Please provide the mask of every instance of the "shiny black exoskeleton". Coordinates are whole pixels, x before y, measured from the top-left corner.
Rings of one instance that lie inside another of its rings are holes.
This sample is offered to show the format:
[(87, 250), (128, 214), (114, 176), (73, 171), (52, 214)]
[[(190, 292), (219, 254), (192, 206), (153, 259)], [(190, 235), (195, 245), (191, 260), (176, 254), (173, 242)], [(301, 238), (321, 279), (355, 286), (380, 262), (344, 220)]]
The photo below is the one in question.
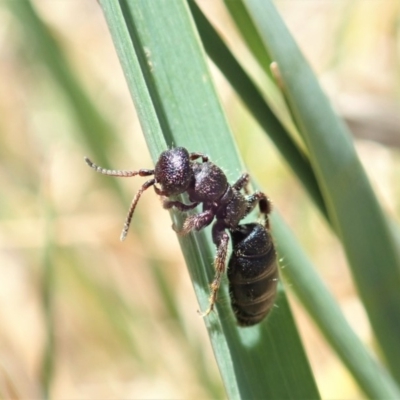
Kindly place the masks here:
[[(125, 239), (136, 206), (143, 192), (153, 185), (157, 195), (165, 197), (163, 204), (165, 209), (176, 208), (182, 212), (187, 212), (202, 203), (202, 212), (187, 217), (179, 234), (186, 234), (193, 230), (201, 230), (215, 220), (212, 230), (213, 241), (217, 248), (215, 263), (216, 274), (211, 286), (210, 305), (203, 315), (207, 315), (212, 311), (215, 304), (223, 273), (225, 268), (229, 237), (227, 230), (231, 233), (233, 241), (233, 253), (231, 261), (234, 270), (239, 271), (250, 262), (253, 256), (249, 249), (264, 241), (261, 247), (256, 249), (257, 263), (262, 259), (269, 262), (264, 256), (264, 249), (266, 240), (263, 235), (259, 233), (255, 226), (260, 226), (264, 231), (273, 254), (275, 254), (271, 238), (265, 229), (268, 228), (268, 214), (270, 210), (270, 202), (264, 193), (257, 191), (249, 196), (247, 188), (249, 181), (249, 175), (245, 172), (232, 186), (228, 183), (225, 173), (216, 165), (209, 161), (207, 156), (200, 153), (189, 153), (185, 148), (179, 147), (161, 153), (154, 170), (142, 169), (136, 171), (106, 170), (94, 164), (88, 158), (84, 159), (90, 167), (103, 174), (120, 177), (143, 176), (155, 176), (145, 182), (132, 201), (121, 236), (121, 240)], [(258, 311), (257, 317), (248, 317), (245, 324), (246, 315), (239, 314), (236, 310), (244, 307), (240, 301), (240, 293), (241, 289), (235, 283), (231, 285), (233, 306), (240, 325), (253, 325), (262, 319)], [(260, 211), (265, 217), (265, 228), (258, 224), (239, 225), (240, 221), (255, 208), (258, 203)], [(186, 192), (191, 203), (186, 205), (180, 201), (166, 199)], [(244, 237), (245, 244), (239, 243), (238, 237)], [(262, 279), (264, 272), (260, 267), (258, 270)], [(244, 288), (249, 291), (248, 285)], [(242, 188), (246, 195), (242, 194)]]
[(276, 254), (271, 236), (268, 229), (261, 225), (256, 223), (240, 225), (235, 231), (231, 231), (231, 235), (233, 244), (233, 251), (228, 264), (228, 271), (229, 289), (232, 307), (237, 319), (239, 325), (244, 326), (250, 326), (258, 323), (269, 313), (274, 304), (278, 280), (278, 268), (276, 260)]

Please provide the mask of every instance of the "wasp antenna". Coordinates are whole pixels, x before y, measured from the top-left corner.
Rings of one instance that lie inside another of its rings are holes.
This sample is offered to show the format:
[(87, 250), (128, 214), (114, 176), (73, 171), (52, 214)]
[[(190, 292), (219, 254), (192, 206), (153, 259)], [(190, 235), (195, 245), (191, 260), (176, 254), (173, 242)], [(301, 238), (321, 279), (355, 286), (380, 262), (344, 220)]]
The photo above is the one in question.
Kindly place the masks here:
[(141, 170), (137, 171), (123, 170), (116, 170), (106, 169), (93, 163), (89, 158), (85, 156), (84, 159), (88, 166), (92, 168), (97, 172), (102, 174), (105, 175), (116, 177), (132, 177), (138, 175), (143, 176), (147, 176), (152, 175), (154, 171), (152, 170)]
[(136, 206), (139, 201), (141, 196), (145, 190), (154, 185), (156, 181), (155, 179), (151, 179), (151, 180), (145, 182), (139, 190), (133, 199), (128, 212), (120, 238), (121, 242), (122, 241), (126, 238), (130, 225)]

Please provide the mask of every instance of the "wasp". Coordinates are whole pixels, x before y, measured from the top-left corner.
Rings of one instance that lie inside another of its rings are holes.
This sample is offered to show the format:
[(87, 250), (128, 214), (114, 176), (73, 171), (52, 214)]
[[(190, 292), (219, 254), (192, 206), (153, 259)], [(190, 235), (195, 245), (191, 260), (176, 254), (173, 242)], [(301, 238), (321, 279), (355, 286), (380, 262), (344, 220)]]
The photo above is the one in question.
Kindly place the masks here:
[[(125, 240), (136, 207), (144, 191), (153, 187), (157, 195), (162, 196), (164, 209), (174, 208), (182, 212), (187, 212), (201, 205), (202, 211), (186, 218), (181, 229), (174, 228), (178, 234), (184, 235), (192, 231), (199, 231), (212, 223), (212, 239), (216, 247), (215, 266), (215, 276), (210, 286), (211, 290), (208, 309), (201, 314), (206, 317), (214, 308), (223, 275), (226, 269), (226, 262), (230, 237), (232, 241), (232, 253), (228, 265), (228, 277), (232, 307), (239, 325), (250, 326), (259, 323), (270, 311), (274, 303), (278, 279), (278, 269), (275, 250), (270, 231), (268, 214), (271, 210), (271, 202), (265, 194), (259, 191), (249, 194), (248, 187), (250, 176), (245, 172), (232, 185), (228, 183), (225, 173), (204, 154), (195, 152), (190, 153), (183, 146), (161, 152), (154, 169), (141, 169), (134, 171), (103, 169), (85, 157), (86, 163), (99, 173), (116, 177), (152, 177), (144, 183), (132, 200), (120, 238)], [(257, 223), (239, 224), (257, 205), (265, 221), (263, 225)], [(186, 204), (173, 198), (184, 193), (188, 196), (190, 203)]]

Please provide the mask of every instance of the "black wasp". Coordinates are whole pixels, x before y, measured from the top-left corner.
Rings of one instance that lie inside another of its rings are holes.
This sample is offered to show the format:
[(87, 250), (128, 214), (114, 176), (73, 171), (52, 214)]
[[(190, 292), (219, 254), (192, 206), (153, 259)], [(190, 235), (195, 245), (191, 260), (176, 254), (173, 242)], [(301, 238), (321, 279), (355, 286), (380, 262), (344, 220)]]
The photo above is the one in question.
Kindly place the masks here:
[[(216, 302), (222, 276), (226, 268), (226, 260), (230, 233), (232, 240), (232, 253), (228, 265), (229, 290), (233, 309), (239, 325), (250, 326), (259, 323), (270, 311), (273, 306), (277, 290), (278, 276), (278, 269), (275, 250), (270, 231), (268, 214), (271, 210), (271, 203), (265, 194), (259, 191), (252, 194), (248, 194), (249, 175), (244, 172), (232, 186), (227, 182), (227, 178), (221, 168), (209, 161), (206, 155), (199, 153), (189, 153), (185, 148), (179, 147), (161, 153), (154, 169), (141, 169), (137, 171), (111, 170), (104, 169), (85, 158), (87, 164), (100, 173), (114, 177), (153, 176), (146, 181), (133, 199), (121, 235), (121, 240), (125, 239), (136, 206), (143, 192), (152, 186), (157, 194), (164, 197), (163, 206), (167, 209), (175, 208), (182, 212), (187, 212), (202, 203), (202, 212), (187, 217), (179, 234), (186, 234), (193, 230), (199, 231), (214, 221), (212, 228), (212, 239), (217, 248), (215, 260), (215, 277), (210, 286), (211, 290), (208, 309), (201, 315), (206, 316), (212, 311)], [(265, 219), (264, 225), (256, 223), (240, 224), (241, 220), (253, 210), (257, 204)], [(186, 192), (191, 204), (186, 204), (169, 198)]]

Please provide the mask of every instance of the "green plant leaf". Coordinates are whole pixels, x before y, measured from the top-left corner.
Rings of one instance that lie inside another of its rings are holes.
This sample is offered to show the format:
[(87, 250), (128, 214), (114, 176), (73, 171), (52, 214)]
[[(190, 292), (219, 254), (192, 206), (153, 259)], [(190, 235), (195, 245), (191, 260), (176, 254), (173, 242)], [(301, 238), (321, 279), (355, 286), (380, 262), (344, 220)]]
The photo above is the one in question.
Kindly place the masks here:
[(289, 105), (308, 150), (311, 164), (314, 171), (334, 228), (343, 244), (359, 292), (365, 307), (375, 334), (386, 360), (395, 378), (400, 382), (400, 348), (399, 344), (400, 330), (400, 265), (393, 237), (389, 229), (385, 215), (379, 205), (364, 171), (359, 161), (349, 134), (343, 123), (338, 119), (317, 82), (314, 75), (270, 1), (245, 0), (245, 4), (259, 32), (272, 59), (278, 63)]
[[(132, 1), (100, 0), (130, 88), (150, 151), (155, 162), (161, 151), (170, 146), (185, 146), (191, 151), (205, 152), (226, 171), (230, 181), (235, 180), (242, 170), (231, 135), (211, 81), (203, 52), (188, 9), (185, 3), (178, 1)], [(267, 321), (253, 328), (240, 329), (236, 326), (231, 310), (227, 303), (225, 290), (219, 297), (216, 313), (205, 320), (229, 398), (319, 398), (318, 393), (283, 291), (279, 294), (278, 308)], [(212, 260), (215, 250), (206, 232), (200, 232), (180, 239), (201, 309), (206, 309), (208, 301), (208, 285), (213, 276)]]
[[(279, 219), (274, 224), (274, 235), (279, 249), (285, 262), (285, 267), (282, 272), (326, 338), (353, 375), (363, 391), (371, 398), (396, 398), (400, 397), (400, 392), (390, 375), (377, 363), (355, 334), (347, 322), (333, 298), (287, 227)], [(273, 141), (281, 153), (285, 157), (300, 180), (304, 180), (304, 175), (308, 177), (304, 185), (309, 192), (316, 205), (323, 203), (314, 175), (307, 161), (306, 168), (300, 163), (293, 164), (297, 157), (295, 152), (288, 151), (285, 143), (280, 141), (284, 136), (290, 143), (289, 148), (297, 147), (279, 121), (273, 126), (277, 119), (270, 110), (255, 86), (195, 3), (189, 2), (194, 17), (206, 50), (209, 55), (224, 74), (250, 111)], [(251, 49), (263, 52), (259, 47), (257, 39), (254, 47), (250, 42), (256, 37), (254, 25), (251, 20), (242, 17), (243, 7), (241, 1), (225, 2), (231, 13), (239, 14), (240, 18), (235, 20), (241, 33), (252, 32), (247, 41)]]
[[(224, 75), (246, 106), (248, 110), (266, 132), (295, 174), (296, 174), (323, 215), (328, 218), (326, 209), (317, 183), (309, 162), (306, 155), (296, 144), (284, 126), (271, 109), (262, 94), (218, 35), (215, 30), (205, 17), (195, 2), (189, 1), (188, 3), (192, 12), (204, 46), (207, 53)], [(234, 2), (236, 7), (239, 2)]]
[(277, 214), (273, 219), (274, 235), (277, 242), (277, 247), (285, 261), (285, 268), (282, 268), (282, 273), (302, 303), (322, 332), (326, 339), (342, 360), (369, 399), (400, 399), (400, 390), (391, 376), (375, 359), (352, 330), (335, 300), (298, 243), (291, 232)]
[(266, 73), (272, 77), (270, 73), (270, 67), (272, 60), (266, 50), (263, 42), (257, 30), (254, 25), (248, 12), (242, 1), (230, 1), (224, 0), (224, 3), (239, 30), (248, 47), (257, 60), (260, 65)]

